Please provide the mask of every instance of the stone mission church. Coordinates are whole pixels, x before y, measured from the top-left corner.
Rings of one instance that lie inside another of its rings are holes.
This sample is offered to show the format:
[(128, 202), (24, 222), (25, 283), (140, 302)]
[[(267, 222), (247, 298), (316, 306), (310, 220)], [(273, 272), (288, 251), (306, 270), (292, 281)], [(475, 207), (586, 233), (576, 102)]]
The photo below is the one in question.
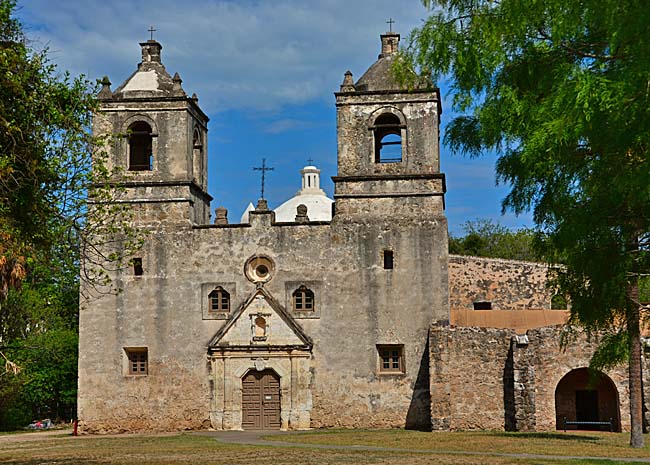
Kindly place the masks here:
[(558, 346), (567, 311), (551, 309), (551, 293), (546, 286), (546, 267), (540, 264), (449, 255), (445, 200), (445, 176), (440, 170), (439, 131), (442, 110), (439, 89), (402, 90), (389, 71), (399, 44), (398, 33), (382, 34), (380, 58), (355, 82), (348, 70), (336, 95), (338, 163), (333, 202), (319, 190), (319, 170), (312, 166), (304, 168), (301, 193), (274, 211), (262, 200), (246, 211), (239, 223), (229, 223), (225, 209), (217, 209), (214, 222), (210, 223), (210, 196), (207, 191), (207, 119), (195, 95), (187, 96), (177, 72), (172, 78), (161, 61), (162, 45), (152, 39), (142, 43), (142, 61), (132, 75), (113, 91), (105, 78), (94, 126), (95, 134), (122, 134), (109, 148), (109, 168), (122, 168), (112, 181), (123, 188), (120, 200), (132, 206), (135, 226), (149, 231), (143, 248), (129, 267), (109, 273), (114, 285), (123, 291), (84, 302), (80, 314), (78, 417), (83, 431), (100, 432), (194, 429), (303, 429), (323, 427), (402, 427), (428, 430), (485, 428), (528, 431), (561, 428), (564, 420), (607, 422), (614, 431), (629, 428), (626, 374), (622, 368), (603, 374), (596, 385), (589, 384), (586, 368), (594, 347), (579, 333), (565, 351)]

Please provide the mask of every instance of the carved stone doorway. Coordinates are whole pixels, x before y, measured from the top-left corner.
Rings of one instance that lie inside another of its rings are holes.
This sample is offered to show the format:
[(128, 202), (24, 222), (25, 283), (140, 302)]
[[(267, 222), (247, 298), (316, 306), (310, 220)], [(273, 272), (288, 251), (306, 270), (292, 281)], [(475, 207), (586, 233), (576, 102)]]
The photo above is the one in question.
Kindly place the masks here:
[(272, 369), (266, 369), (262, 371), (250, 370), (242, 379), (242, 428), (246, 430), (280, 429), (281, 425), (280, 412), (281, 408), (280, 399), (280, 378)]

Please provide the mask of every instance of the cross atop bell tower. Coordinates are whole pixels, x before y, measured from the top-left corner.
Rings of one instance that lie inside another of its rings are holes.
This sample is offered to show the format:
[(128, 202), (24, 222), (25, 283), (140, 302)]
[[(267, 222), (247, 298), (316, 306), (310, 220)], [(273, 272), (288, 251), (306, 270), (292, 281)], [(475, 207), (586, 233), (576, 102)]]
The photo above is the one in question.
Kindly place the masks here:
[(142, 57), (136, 71), (113, 92), (110, 88), (110, 81), (106, 78), (102, 81), (103, 87), (98, 96), (100, 107), (93, 121), (93, 132), (98, 135), (112, 134), (116, 141), (108, 146), (108, 168), (120, 168), (114, 176), (114, 182), (124, 188), (124, 202), (137, 205), (135, 221), (141, 223), (164, 224), (191, 223), (204, 224), (209, 222), (209, 209), (211, 198), (207, 192), (207, 128), (208, 118), (199, 106), (197, 97), (188, 97), (183, 88), (179, 74), (170, 75), (161, 61), (162, 45), (153, 39), (154, 30), (153, 26), (149, 30), (152, 38), (140, 44)]
[(433, 87), (407, 89), (397, 80), (392, 69), (399, 47), (400, 35), (392, 30), (392, 19), (389, 19), (389, 31), (381, 35), (381, 52), (376, 62), (355, 82), (350, 72), (346, 72), (340, 91), (336, 94), (338, 141), (338, 175), (334, 178), (337, 215), (347, 212), (366, 212), (373, 215), (443, 215), (445, 186), (444, 176), (440, 171), (439, 138), (439, 122), (441, 110), (439, 90)]

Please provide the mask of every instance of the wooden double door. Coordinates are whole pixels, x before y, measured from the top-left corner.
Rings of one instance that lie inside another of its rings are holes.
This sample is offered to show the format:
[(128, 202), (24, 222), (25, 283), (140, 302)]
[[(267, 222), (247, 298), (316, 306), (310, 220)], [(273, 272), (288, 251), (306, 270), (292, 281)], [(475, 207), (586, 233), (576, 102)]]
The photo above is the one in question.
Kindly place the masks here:
[(280, 414), (280, 378), (273, 370), (267, 369), (262, 371), (251, 371), (245, 375), (242, 381), (242, 425), (243, 429), (255, 430), (266, 429), (279, 429), (281, 425)]

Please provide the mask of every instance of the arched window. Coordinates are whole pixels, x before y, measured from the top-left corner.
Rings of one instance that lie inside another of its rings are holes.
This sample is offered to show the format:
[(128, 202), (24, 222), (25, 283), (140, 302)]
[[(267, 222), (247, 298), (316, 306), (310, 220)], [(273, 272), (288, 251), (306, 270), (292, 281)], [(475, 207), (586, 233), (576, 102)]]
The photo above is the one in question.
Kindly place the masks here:
[(391, 113), (386, 113), (381, 115), (375, 120), (374, 129), (375, 155), (375, 162), (380, 163), (393, 163), (402, 161), (402, 126), (399, 117)]
[(266, 319), (262, 316), (257, 316), (254, 321), (255, 326), (254, 331), (254, 339), (262, 339), (266, 338), (267, 334), (267, 324)]
[(202, 183), (202, 175), (201, 177), (203, 162), (203, 145), (200, 132), (198, 128), (194, 129), (192, 145), (193, 145), (192, 154), (192, 168), (193, 172), (191, 176), (200, 183)]
[(566, 310), (568, 309), (567, 300), (565, 296), (561, 294), (556, 294), (552, 297), (551, 302), (551, 309), (554, 310)]
[(142, 121), (138, 121), (129, 126), (128, 130), (129, 152), (129, 162), (128, 171), (151, 171), (153, 167), (152, 138), (152, 131), (151, 126), (147, 123)]
[(300, 286), (292, 295), (293, 299), (293, 309), (296, 311), (313, 311), (315, 306), (314, 305), (314, 294), (311, 290), (304, 286)]
[(209, 306), (210, 311), (215, 312), (228, 312), (230, 309), (230, 296), (228, 292), (219, 286), (212, 291), (209, 295)]

